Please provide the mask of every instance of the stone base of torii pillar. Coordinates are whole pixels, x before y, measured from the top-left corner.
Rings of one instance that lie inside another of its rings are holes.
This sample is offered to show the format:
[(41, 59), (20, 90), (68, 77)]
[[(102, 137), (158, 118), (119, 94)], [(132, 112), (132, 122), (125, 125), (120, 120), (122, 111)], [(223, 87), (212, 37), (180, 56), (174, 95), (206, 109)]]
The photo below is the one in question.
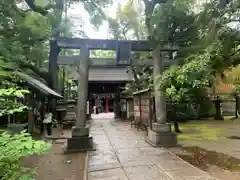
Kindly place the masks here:
[(79, 152), (92, 151), (96, 150), (94, 146), (93, 140), (92, 136), (89, 135), (89, 127), (85, 126), (85, 127), (78, 128), (74, 127), (72, 131), (72, 137), (68, 139), (67, 146), (67, 152)]
[(80, 53), (80, 59), (78, 69), (79, 74), (78, 83), (78, 96), (76, 112), (76, 125), (72, 130), (72, 137), (68, 139), (67, 146), (67, 152), (81, 152), (86, 151), (95, 150), (93, 142), (93, 138), (90, 135), (89, 131), (89, 127), (86, 123), (88, 117), (87, 116), (87, 107), (88, 87), (88, 80), (89, 60), (88, 62), (89, 54), (89, 50), (86, 48), (81, 48)]
[(171, 125), (169, 124), (162, 124), (154, 123), (152, 129), (148, 128), (148, 135), (146, 139), (146, 142), (150, 144), (151, 146), (156, 147), (173, 147), (177, 145), (177, 134), (173, 132), (171, 132)]

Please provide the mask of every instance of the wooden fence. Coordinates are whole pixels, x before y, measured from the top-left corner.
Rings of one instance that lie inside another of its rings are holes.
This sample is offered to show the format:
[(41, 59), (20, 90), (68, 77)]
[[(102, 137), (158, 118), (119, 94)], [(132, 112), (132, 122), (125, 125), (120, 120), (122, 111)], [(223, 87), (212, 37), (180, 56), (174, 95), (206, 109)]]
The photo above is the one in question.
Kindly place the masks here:
[(144, 127), (148, 127), (152, 125), (152, 123), (154, 120), (155, 116), (154, 111), (154, 107), (152, 94), (148, 89), (146, 90), (140, 91), (133, 94), (134, 108), (134, 123), (139, 126), (143, 125)]
[[(194, 102), (192, 101), (188, 101), (180, 103), (175, 103), (168, 101), (166, 105), (167, 113), (167, 117), (168, 121), (181, 121), (205, 118), (210, 117), (214, 117), (216, 112), (214, 99), (204, 98)], [(150, 90), (146, 89), (133, 94), (134, 118), (134, 124), (138, 126), (151, 127), (153, 121), (154, 123), (156, 119), (155, 114), (155, 109), (154, 98), (153, 94)], [(222, 99), (221, 107), (221, 111), (223, 116), (235, 116), (235, 105), (236, 103), (234, 99), (229, 98), (227, 99)]]

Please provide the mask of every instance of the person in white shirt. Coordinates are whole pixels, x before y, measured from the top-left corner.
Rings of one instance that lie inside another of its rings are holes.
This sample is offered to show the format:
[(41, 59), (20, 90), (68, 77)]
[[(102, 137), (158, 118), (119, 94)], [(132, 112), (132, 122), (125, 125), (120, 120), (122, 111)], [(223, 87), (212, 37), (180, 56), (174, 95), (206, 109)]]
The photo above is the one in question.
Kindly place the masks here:
[(98, 96), (95, 101), (96, 111), (97, 109), (97, 114), (101, 112), (102, 112), (102, 105), (101, 100)]
[(47, 133), (47, 135), (52, 135), (52, 120), (53, 116), (51, 112), (50, 113), (48, 109), (47, 111), (44, 118), (43, 123), (45, 127), (44, 129), (46, 129)]

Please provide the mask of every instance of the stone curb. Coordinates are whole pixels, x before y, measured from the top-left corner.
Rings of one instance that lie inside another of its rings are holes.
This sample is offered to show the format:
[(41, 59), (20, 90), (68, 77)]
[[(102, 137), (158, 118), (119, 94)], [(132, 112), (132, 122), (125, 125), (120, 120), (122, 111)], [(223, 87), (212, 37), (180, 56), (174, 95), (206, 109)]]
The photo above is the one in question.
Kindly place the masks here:
[(168, 151), (168, 153), (177, 158), (185, 162), (191, 167), (196, 168), (201, 172), (205, 174), (207, 173), (209, 177), (213, 178), (215, 180), (220, 180), (214, 177), (210, 174), (209, 173), (204, 171), (197, 167), (196, 167), (188, 162), (184, 160), (178, 156), (174, 154), (174, 153), (169, 150), (165, 148), (166, 151)]
[(87, 153), (86, 155), (85, 162), (84, 175), (83, 180), (88, 180), (88, 169), (89, 157), (89, 153), (87, 150), (86, 154)]

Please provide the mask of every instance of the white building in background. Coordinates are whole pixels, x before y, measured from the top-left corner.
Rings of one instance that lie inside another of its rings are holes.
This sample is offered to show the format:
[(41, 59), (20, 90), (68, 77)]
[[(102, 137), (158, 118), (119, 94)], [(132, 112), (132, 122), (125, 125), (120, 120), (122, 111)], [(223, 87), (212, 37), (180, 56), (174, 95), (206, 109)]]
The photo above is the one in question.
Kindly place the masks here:
[(194, 10), (194, 11), (198, 12), (202, 10), (204, 4), (209, 2), (212, 0), (194, 0), (194, 8), (193, 6)]

